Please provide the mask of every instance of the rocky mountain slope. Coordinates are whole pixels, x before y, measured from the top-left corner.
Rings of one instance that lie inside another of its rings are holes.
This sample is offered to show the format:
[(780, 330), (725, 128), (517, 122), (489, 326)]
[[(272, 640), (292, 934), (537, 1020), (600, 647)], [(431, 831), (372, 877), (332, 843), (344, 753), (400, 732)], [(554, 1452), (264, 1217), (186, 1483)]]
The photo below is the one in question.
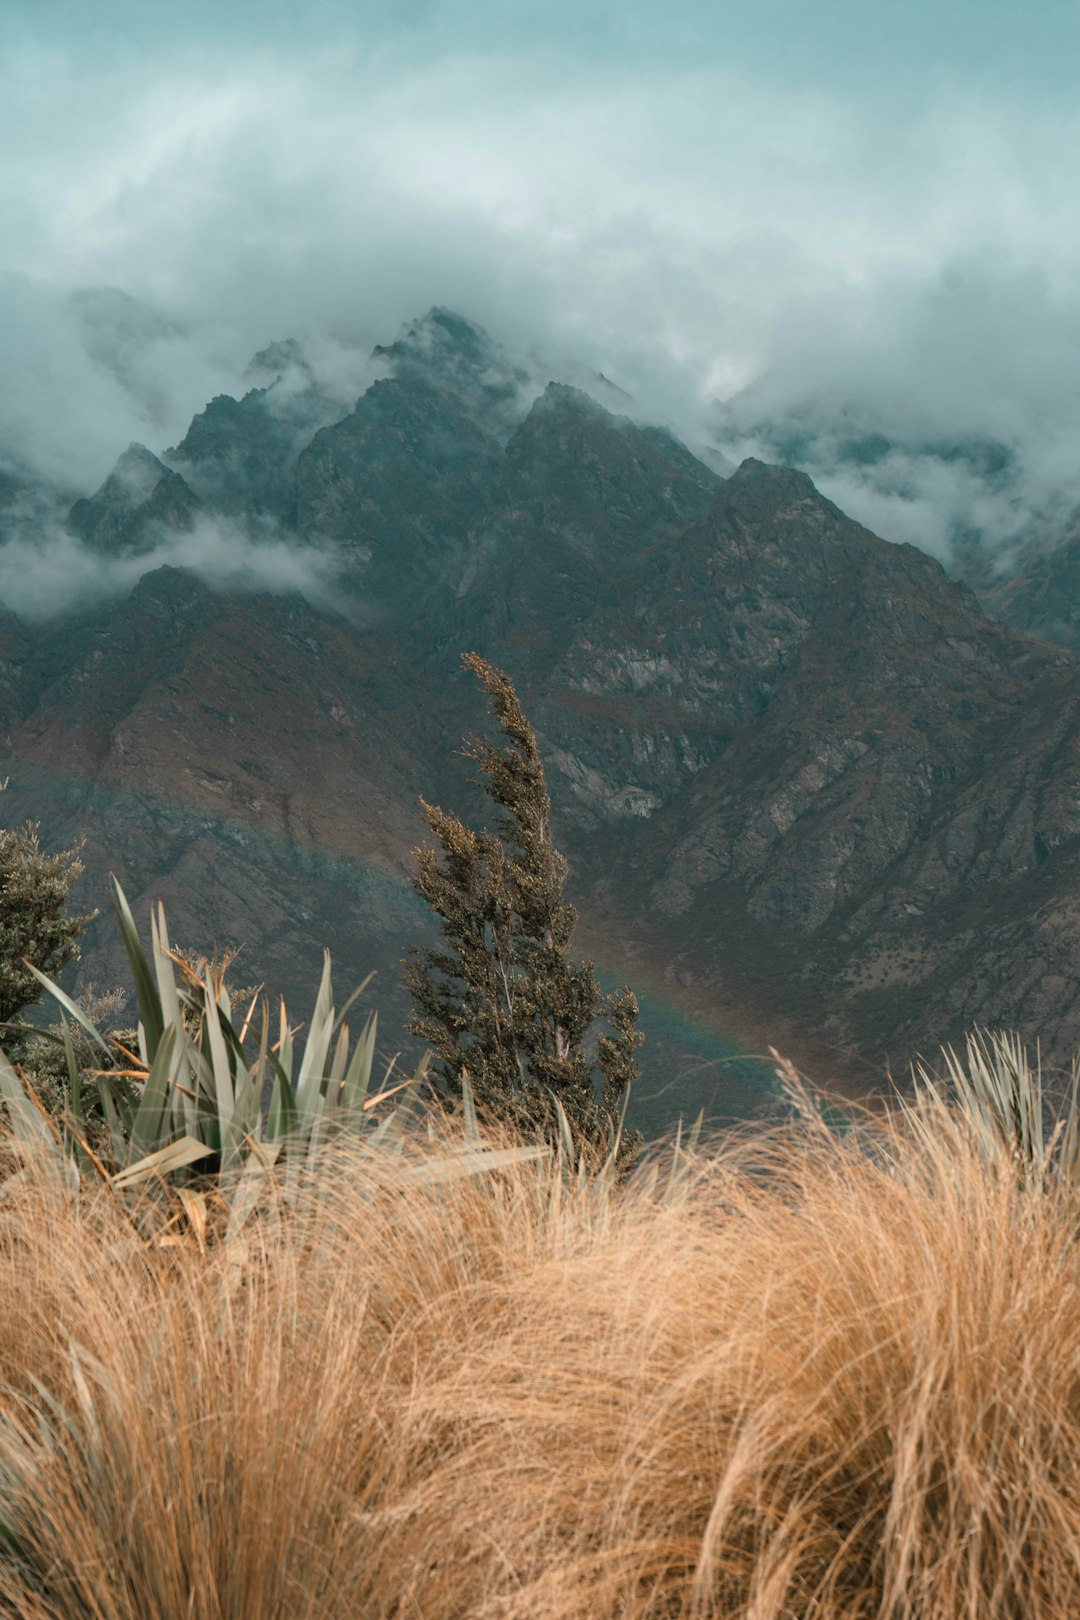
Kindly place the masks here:
[[(1071, 457), (1056, 447), (1051, 453), (1045, 432), (1034, 441), (1014, 424), (1011, 436), (936, 432), (898, 399), (847, 396), (824, 384), (821, 395), (787, 400), (763, 378), (709, 411), (714, 442), (741, 459), (749, 454), (808, 472), (823, 488), (848, 491), (844, 500), (866, 515), (874, 511), (887, 538), (907, 538), (946, 561), (952, 577), (970, 586), (988, 616), (1030, 635), (1080, 647), (1080, 499)], [(1008, 419), (1007, 397), (994, 400)]]
[[(408, 887), (409, 850), (421, 834), (417, 794), (483, 813), (453, 748), (484, 717), (457, 654), (474, 647), (511, 670), (540, 732), (586, 942), (604, 968), (761, 1051), (766, 1039), (852, 1085), (981, 1021), (1021, 1026), (1062, 1062), (1080, 1042), (1080, 1010), (1069, 969), (1080, 939), (1080, 658), (996, 623), (922, 551), (879, 540), (822, 497), (804, 474), (748, 460), (726, 481), (665, 430), (621, 416), (601, 378), (592, 392), (529, 376), (462, 319), (436, 310), (375, 357), (377, 376), (348, 410), (304, 373), (296, 345), (265, 350), (247, 396), (213, 401), (174, 451), (127, 450), (102, 490), (75, 503), (68, 526), (102, 556), (150, 552), (163, 536), (226, 514), (221, 546), (240, 530), (332, 554), (337, 572), (332, 603), (250, 589), (225, 595), (185, 570), (154, 568), (129, 596), (64, 620), (28, 624), (0, 615), (0, 770), (10, 778), (4, 814), (40, 816), (50, 841), (87, 833), (87, 894), (99, 902), (107, 869), (120, 873), (138, 909), (161, 893), (180, 940), (245, 944), (244, 975), (302, 994), (330, 944), (343, 988), (376, 966), (386, 1024), (402, 1018), (397, 962), (429, 925)], [(102, 984), (120, 971), (109, 929), (95, 926), (85, 968)], [(692, 1097), (686, 1087), (666, 1099), (671, 1116)]]

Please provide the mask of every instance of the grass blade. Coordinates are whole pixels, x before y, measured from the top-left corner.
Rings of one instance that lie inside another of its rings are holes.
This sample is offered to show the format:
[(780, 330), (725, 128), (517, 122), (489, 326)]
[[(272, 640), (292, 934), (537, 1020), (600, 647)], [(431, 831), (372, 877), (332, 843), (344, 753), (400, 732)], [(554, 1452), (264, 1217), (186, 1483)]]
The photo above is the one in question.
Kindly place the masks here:
[(113, 1179), (112, 1185), (121, 1191), (155, 1178), (164, 1176), (198, 1161), (211, 1153), (213, 1149), (196, 1138), (186, 1136), (144, 1156), (118, 1173)]
[(170, 1069), (175, 1043), (176, 1029), (171, 1028), (162, 1034), (139, 1101), (132, 1120), (129, 1151), (142, 1157), (155, 1149), (164, 1133), (163, 1127), (170, 1103), (171, 1074)]
[(112, 875), (114, 908), (135, 982), (140, 1011), (140, 1020), (144, 1030), (148, 1062), (153, 1062), (164, 1031), (164, 1020), (161, 1000), (124, 892), (117, 879)]

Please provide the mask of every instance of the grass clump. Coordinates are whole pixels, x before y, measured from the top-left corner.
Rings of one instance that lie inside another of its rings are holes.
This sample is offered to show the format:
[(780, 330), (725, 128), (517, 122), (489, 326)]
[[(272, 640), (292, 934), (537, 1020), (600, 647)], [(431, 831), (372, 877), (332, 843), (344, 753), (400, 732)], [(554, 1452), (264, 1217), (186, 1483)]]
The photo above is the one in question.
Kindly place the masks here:
[(937, 1089), (883, 1120), (857, 1120), (837, 1138), (812, 1110), (764, 1134), (642, 1163), (629, 1179), (572, 1175), (554, 1154), (475, 1175), (456, 1124), (413, 1126), (390, 1155), (363, 1136), (328, 1141), (299, 1198), (268, 1200), (234, 1239), (158, 1248), (135, 1237), (130, 1215), (105, 1186), (72, 1199), (54, 1178), (21, 1177), (5, 1203), (0, 1236), (0, 1594), (8, 1613), (37, 1620), (260, 1620), (358, 1616), (368, 1620), (561, 1620), (752, 1616), (753, 1620), (1070, 1619), (1080, 1612), (1080, 1192), (1072, 1176), (1032, 1176), (1015, 1154), (988, 1152), (978, 1124)]

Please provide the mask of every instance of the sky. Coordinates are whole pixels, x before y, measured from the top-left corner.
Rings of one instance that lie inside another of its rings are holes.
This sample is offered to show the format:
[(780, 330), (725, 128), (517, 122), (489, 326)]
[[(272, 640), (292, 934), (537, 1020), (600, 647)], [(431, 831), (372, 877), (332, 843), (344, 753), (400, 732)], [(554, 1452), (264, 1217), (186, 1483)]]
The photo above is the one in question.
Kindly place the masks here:
[[(0, 458), (74, 493), (93, 490), (131, 439), (165, 449), (212, 394), (236, 390), (250, 355), (274, 338), (307, 334), (384, 342), (434, 302), (455, 308), (551, 372), (569, 361), (601, 370), (694, 444), (716, 436), (729, 454), (797, 452), (825, 492), (890, 539), (911, 540), (947, 560), (967, 524), (1006, 567), (1019, 536), (1060, 523), (1080, 501), (1080, 102), (1080, 3), (1041, 0), (1036, 15), (1010, 0), (863, 0), (603, 1), (525, 5), (416, 0), (132, 4), (129, 0), (0, 0)], [(857, 434), (882, 434), (888, 451), (854, 463), (844, 447)], [(990, 442), (1006, 450), (1004, 475), (962, 450)]]

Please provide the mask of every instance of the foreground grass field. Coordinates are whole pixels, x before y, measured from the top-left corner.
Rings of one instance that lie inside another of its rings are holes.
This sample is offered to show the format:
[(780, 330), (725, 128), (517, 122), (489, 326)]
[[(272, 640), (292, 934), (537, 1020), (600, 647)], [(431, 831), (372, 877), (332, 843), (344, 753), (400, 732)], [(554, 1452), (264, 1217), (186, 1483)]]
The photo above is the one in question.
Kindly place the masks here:
[(465, 1620), (704, 1616), (782, 1620), (995, 1617), (1074, 1620), (1080, 1610), (1080, 1202), (1075, 1180), (990, 1150), (971, 1118), (928, 1096), (915, 1114), (860, 1125), (839, 1139), (809, 1117), (675, 1163), (662, 1153), (621, 1189), (571, 1177), (549, 1158), (482, 1175), (452, 1175), (457, 1138), (409, 1140), (399, 1156), (343, 1139), (327, 1148), (299, 1206), (263, 1209), (229, 1245), (177, 1222), (174, 1247), (145, 1241), (108, 1188), (69, 1201), (48, 1177), (22, 1178), (3, 1207), (0, 1236), (0, 1601), (12, 1616), (74, 1620)]

